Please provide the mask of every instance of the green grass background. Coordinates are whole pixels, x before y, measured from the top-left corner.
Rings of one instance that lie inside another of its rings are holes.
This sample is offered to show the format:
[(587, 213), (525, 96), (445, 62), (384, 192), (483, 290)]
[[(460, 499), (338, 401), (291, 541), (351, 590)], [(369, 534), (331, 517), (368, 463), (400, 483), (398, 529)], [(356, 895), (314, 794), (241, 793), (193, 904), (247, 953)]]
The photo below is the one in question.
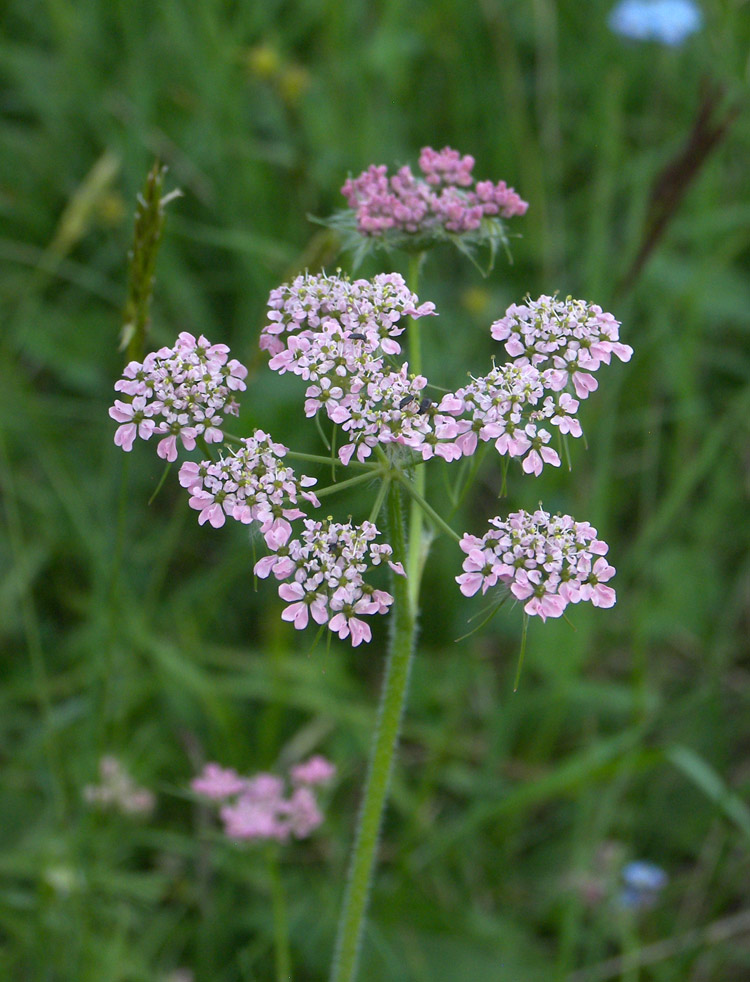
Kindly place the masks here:
[[(383, 664), (385, 628), (368, 647), (318, 646), (281, 623), (274, 587), (253, 588), (251, 552), (243, 528), (199, 529), (174, 478), (147, 507), (162, 470), (151, 445), (120, 454), (107, 413), (122, 363), (117, 347), (135, 195), (156, 155), (185, 196), (171, 205), (158, 267), (151, 340), (158, 347), (185, 329), (225, 343), (252, 367), (242, 426), (261, 426), (298, 448), (319, 449), (313, 425), (302, 421), (298, 380), (270, 375), (256, 349), (268, 291), (297, 269), (337, 263), (307, 215), (326, 215), (341, 204), (339, 186), (370, 163), (414, 163), (424, 144), (473, 153), (478, 177), (508, 180), (531, 203), (527, 217), (514, 221), (513, 266), (502, 258), (487, 281), (449, 250), (430, 256), (419, 294), (439, 304), (427, 374), (449, 386), (485, 369), (494, 347), (487, 329), (511, 301), (557, 290), (596, 301), (616, 313), (635, 358), (602, 371), (600, 389), (581, 410), (589, 445), (574, 447), (573, 472), (512, 479), (508, 499), (497, 505), (497, 474), (487, 467), (462, 520), (480, 534), (486, 516), (538, 502), (592, 521), (610, 545), (619, 604), (611, 611), (574, 609), (574, 624), (532, 624), (521, 689), (512, 693), (521, 611), (504, 611), (484, 630), (456, 644), (481, 604), (462, 600), (453, 581), (461, 558), (451, 543), (439, 542), (428, 567), (423, 628), (365, 944), (362, 980), (530, 982), (575, 979), (740, 982), (750, 977), (750, 942), (736, 918), (750, 907), (750, 521), (750, 191), (747, 95), (750, 13), (741, 0), (705, 2), (705, 29), (679, 49), (625, 42), (606, 28), (609, 5), (584, 0), (368, 2), (29, 0), (4, 4), (0, 13), (0, 611), (0, 978), (37, 982), (164, 982), (178, 966), (193, 970), (196, 982), (273, 978), (270, 886), (262, 851), (234, 849), (219, 840), (185, 790), (200, 759), (215, 759), (249, 774), (321, 750), (340, 772), (320, 834), (283, 852), (296, 980), (325, 979)], [(724, 87), (717, 118), (738, 106), (740, 113), (687, 192), (666, 233), (631, 289), (616, 291), (643, 240), (652, 186), (686, 141), (709, 85)], [(671, 879), (658, 905), (638, 917), (624, 916), (613, 899), (587, 905), (578, 884), (635, 857), (657, 862)], [(81, 797), (102, 753), (115, 753), (159, 799), (154, 817), (142, 822), (90, 810)], [(573, 973), (664, 940), (640, 971), (622, 962), (589, 976)], [(364, 518), (368, 503), (354, 497), (341, 506)], [(727, 934), (700, 932), (731, 917)]]

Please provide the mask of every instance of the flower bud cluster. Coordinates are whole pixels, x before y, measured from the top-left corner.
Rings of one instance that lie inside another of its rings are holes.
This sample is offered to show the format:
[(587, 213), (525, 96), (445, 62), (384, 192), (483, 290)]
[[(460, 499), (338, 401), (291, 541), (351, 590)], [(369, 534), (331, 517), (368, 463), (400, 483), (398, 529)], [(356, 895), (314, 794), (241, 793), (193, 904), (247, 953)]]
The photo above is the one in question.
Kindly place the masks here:
[(483, 593), (499, 584), (506, 586), (515, 599), (522, 601), (527, 614), (540, 616), (544, 620), (561, 616), (568, 604), (589, 601), (596, 607), (613, 607), (616, 598), (614, 589), (605, 585), (616, 571), (604, 558), (608, 550), (607, 544), (596, 538), (596, 529), (586, 522), (577, 523), (568, 515), (552, 516), (540, 508), (533, 514), (522, 510), (511, 514), (505, 520), (497, 517), (490, 520), (491, 529), (481, 538), (468, 534), (463, 536), (459, 547), (468, 555), (463, 564), (463, 573), (456, 579), (464, 596), (472, 596), (481, 589)]
[(469, 155), (462, 156), (448, 146), (439, 152), (425, 146), (418, 161), (423, 177), (415, 177), (408, 165), (401, 167), (394, 176), (388, 177), (387, 167), (372, 165), (356, 178), (346, 180), (341, 192), (355, 213), (358, 231), (363, 235), (378, 236), (392, 230), (410, 235), (427, 234), (440, 230), (455, 234), (477, 231), (486, 215), (507, 218), (526, 213), (528, 205), (516, 192), (502, 181), (494, 185), (491, 181), (475, 182), (472, 174), (474, 159)]
[(365, 522), (360, 526), (336, 523), (329, 518), (323, 522), (305, 519), (303, 533), (297, 538), (270, 547), (275, 553), (258, 561), (254, 572), (263, 579), (272, 573), (277, 580), (282, 581), (278, 591), (280, 598), (289, 604), (282, 613), (282, 619), (292, 623), (300, 631), (308, 625), (310, 617), (319, 625), (325, 625), (342, 640), (350, 638), (353, 647), (371, 639), (371, 628), (361, 617), (369, 615), (386, 613), (393, 601), (392, 596), (365, 583), (364, 576), (369, 565), (378, 566), (384, 559), (395, 573), (405, 575), (401, 564), (391, 562), (392, 546), (373, 542), (379, 533), (374, 523)]
[(132, 361), (126, 367), (122, 377), (115, 385), (115, 390), (124, 394), (129, 401), (116, 399), (108, 414), (120, 424), (115, 435), (115, 444), (127, 451), (131, 450), (136, 436), (147, 441), (153, 435), (161, 436), (157, 449), (158, 455), (171, 462), (177, 458), (177, 437), (187, 451), (194, 449), (197, 437), (202, 437), (208, 444), (223, 440), (221, 425), (224, 413), (237, 415), (239, 410), (234, 393), (245, 390), (246, 368), (236, 360), (228, 360), (229, 349), (223, 344), (212, 345), (202, 336), (198, 339), (186, 332), (182, 332), (173, 348), (165, 347), (146, 356), (143, 363)]
[(313, 787), (330, 783), (336, 772), (336, 767), (323, 757), (318, 755), (290, 769), (291, 790), (288, 792), (283, 779), (270, 773), (260, 773), (250, 777), (242, 777), (234, 769), (224, 768), (215, 763), (208, 763), (200, 775), (190, 783), (194, 792), (222, 804), (220, 815), (227, 838), (239, 841), (270, 841), (287, 842), (291, 836), (298, 839), (306, 838), (324, 821)]
[(268, 322), (261, 332), (260, 347), (274, 355), (284, 351), (285, 335), (304, 336), (307, 332), (322, 333), (336, 324), (344, 337), (354, 335), (366, 341), (370, 351), (379, 347), (385, 354), (398, 354), (401, 346), (394, 339), (403, 333), (404, 325), (399, 323), (405, 315), (416, 318), (435, 313), (434, 303), (426, 303), (417, 307), (418, 299), (407, 287), (402, 276), (396, 273), (379, 274), (372, 280), (359, 279), (351, 282), (348, 277), (337, 273), (333, 276), (304, 274), (270, 292)]
[(578, 398), (584, 399), (599, 386), (592, 374), (603, 364), (609, 364), (613, 354), (626, 363), (632, 355), (632, 348), (619, 341), (619, 322), (597, 305), (568, 297), (563, 301), (544, 295), (535, 300), (527, 299), (525, 304), (510, 306), (503, 317), (491, 325), (492, 338), (504, 342), (505, 351), (517, 364), (534, 366), (544, 373), (545, 387), (559, 392), (571, 384)]
[(299, 505), (301, 499), (319, 508), (319, 502), (314, 493), (305, 489), (317, 483), (317, 479), (307, 476), (297, 477), (293, 469), (279, 463), (289, 450), (261, 430), (256, 430), (252, 436), (244, 439), (241, 448), (215, 462), (210, 460), (183, 463), (179, 472), (179, 481), (190, 493), (189, 505), (200, 512), (198, 521), (201, 525), (208, 521), (215, 529), (223, 526), (227, 516), (246, 525), (257, 520), (269, 548), (285, 543), (291, 534), (291, 521), (305, 516)]

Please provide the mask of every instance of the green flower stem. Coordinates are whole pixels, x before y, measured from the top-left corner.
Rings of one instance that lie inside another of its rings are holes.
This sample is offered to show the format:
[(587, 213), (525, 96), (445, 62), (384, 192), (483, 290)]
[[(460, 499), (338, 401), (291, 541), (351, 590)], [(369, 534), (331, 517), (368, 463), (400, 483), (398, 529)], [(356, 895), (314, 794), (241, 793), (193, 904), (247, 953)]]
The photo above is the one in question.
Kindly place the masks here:
[(418, 595), (422, 572), (426, 558), (426, 549), (430, 546), (425, 540), (423, 529), (424, 513), (416, 498), (416, 494), (421, 494), (425, 489), (424, 471), (416, 471), (410, 513), (410, 529), (408, 555), (405, 567), (407, 574), (409, 602), (415, 617), (418, 613)]
[(313, 489), (318, 498), (335, 493), (346, 488), (365, 482), (372, 481), (378, 475), (367, 472), (329, 486), (319, 490)]
[[(419, 586), (429, 543), (424, 541), (423, 528), (423, 512), (416, 499), (412, 497), (409, 525), (408, 555), (406, 565), (408, 590), (412, 616), (417, 617)], [(422, 366), (421, 337), (419, 321), (410, 317), (407, 329), (410, 373), (421, 374)], [(410, 256), (407, 280), (408, 288), (415, 294), (417, 293), (420, 269), (425, 253), (417, 253)], [(425, 471), (419, 468), (414, 475), (414, 490), (423, 497), (426, 489)]]
[[(291, 459), (306, 462), (317, 463), (329, 466), (336, 466), (345, 467), (342, 463), (334, 457), (316, 455), (288, 450), (286, 456)], [(355, 459), (350, 461), (346, 468), (351, 467), (370, 470), (375, 469), (378, 465), (372, 463), (359, 461)]]
[(165, 467), (161, 477), (154, 491), (148, 501), (148, 505), (151, 505), (159, 493), (164, 484), (172, 466), (170, 461)]
[[(418, 320), (410, 317), (408, 327), (409, 370), (416, 375), (421, 374), (422, 366), (420, 330)], [(412, 293), (417, 294), (418, 289), (420, 268), (425, 254), (421, 252), (410, 255), (409, 260), (407, 279), (407, 286)]]
[[(315, 426), (321, 438), (321, 441), (328, 451), (331, 451), (331, 444), (324, 431), (321, 423), (319, 414), (317, 412), (314, 417)], [(335, 455), (331, 455), (332, 457)]]
[(436, 526), (456, 541), (460, 542), (461, 538), (442, 518), (428, 503), (422, 495), (417, 491), (416, 486), (411, 484), (400, 472), (397, 477), (413, 501), (422, 512), (427, 515)]
[[(373, 513), (378, 514), (384, 495), (388, 496), (390, 543), (393, 549), (393, 562), (402, 563), (407, 572), (407, 578), (393, 576), (393, 621), (385, 674), (371, 752), (368, 773), (338, 930), (331, 977), (331, 982), (355, 982), (365, 920), (375, 865), (378, 842), (407, 694), (416, 636), (419, 590), (429, 540), (423, 534), (425, 513), (442, 530), (458, 540), (457, 535), (427, 503), (424, 497), (425, 475), (422, 468), (415, 468), (412, 482), (393, 466), (382, 448), (376, 446), (384, 478)], [(411, 319), (408, 326), (408, 342), (411, 372), (421, 374), (421, 343), (418, 321)], [(410, 257), (408, 283), (410, 290), (416, 294), (419, 270), (423, 254)], [(401, 503), (401, 485), (411, 497), (408, 545), (405, 535)]]
[(292, 976), (291, 960), (286, 902), (282, 881), (279, 872), (277, 851), (274, 849), (268, 852), (268, 867), (272, 898), (275, 969), (277, 982), (291, 982)]
[[(354, 982), (356, 973), (378, 842), (403, 712), (406, 700), (416, 632), (416, 623), (407, 583), (401, 576), (393, 576), (394, 607), (392, 631), (385, 675), (371, 753), (366, 787), (360, 813), (342, 912), (339, 925), (331, 977), (331, 982)], [(402, 562), (405, 558), (405, 542), (399, 488), (392, 485), (388, 498), (391, 542), (394, 562)]]
[(391, 484), (391, 479), (389, 475), (383, 479), (368, 520), (373, 523), (375, 523), (379, 514)]
[(472, 457), (470, 469), (465, 481), (459, 492), (458, 485), (455, 489), (455, 501), (449, 515), (451, 519), (460, 507), (473, 484), (476, 478), (478, 471), (488, 452), (491, 445), (490, 443), (483, 443), (477, 450)]
[(202, 434), (196, 437), (196, 444), (201, 452), (204, 456), (204, 458), (213, 461), (214, 459), (214, 455), (212, 450)]

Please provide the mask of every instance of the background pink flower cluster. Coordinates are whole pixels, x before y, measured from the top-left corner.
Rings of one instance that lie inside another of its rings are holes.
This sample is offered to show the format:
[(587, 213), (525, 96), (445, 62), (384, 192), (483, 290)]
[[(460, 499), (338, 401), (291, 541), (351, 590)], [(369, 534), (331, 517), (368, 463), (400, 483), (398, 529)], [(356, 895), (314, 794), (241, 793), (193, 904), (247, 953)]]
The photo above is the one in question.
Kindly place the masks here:
[(525, 613), (539, 616), (544, 620), (561, 616), (568, 604), (589, 601), (595, 606), (608, 608), (615, 604), (615, 590), (606, 585), (616, 571), (604, 558), (608, 550), (607, 544), (596, 538), (598, 532), (587, 522), (580, 523), (565, 515), (552, 516), (540, 508), (532, 514), (522, 510), (510, 514), (507, 519), (496, 517), (490, 520), (491, 529), (481, 538), (466, 533), (459, 546), (468, 555), (463, 564), (463, 573), (456, 578), (464, 595), (471, 596), (499, 585), (507, 587), (514, 598), (525, 602)]
[(99, 783), (85, 786), (83, 792), (84, 801), (103, 809), (117, 810), (126, 815), (148, 815), (153, 811), (156, 801), (154, 794), (148, 789), (137, 785), (125, 766), (118, 758), (111, 755), (104, 755), (99, 762)]
[(286, 842), (291, 837), (302, 839), (308, 837), (324, 820), (313, 788), (330, 783), (336, 772), (335, 766), (322, 756), (317, 755), (303, 763), (292, 767), (289, 774), (291, 789), (287, 790), (286, 781), (272, 773), (259, 773), (251, 777), (242, 777), (234, 769), (222, 768), (218, 763), (207, 763), (200, 775), (191, 782), (191, 788), (195, 793), (221, 804), (220, 815), (226, 836), (237, 841), (270, 841)]
[(506, 182), (476, 181), (473, 176), (474, 158), (447, 147), (440, 152), (426, 146), (421, 152), (419, 164), (423, 176), (415, 176), (409, 166), (403, 166), (389, 178), (386, 165), (372, 165), (356, 178), (346, 180), (341, 192), (355, 213), (358, 231), (366, 236), (378, 236), (393, 230), (412, 235), (435, 232), (441, 228), (454, 235), (478, 230), (484, 217), (495, 216), (507, 218), (524, 214), (529, 206)]

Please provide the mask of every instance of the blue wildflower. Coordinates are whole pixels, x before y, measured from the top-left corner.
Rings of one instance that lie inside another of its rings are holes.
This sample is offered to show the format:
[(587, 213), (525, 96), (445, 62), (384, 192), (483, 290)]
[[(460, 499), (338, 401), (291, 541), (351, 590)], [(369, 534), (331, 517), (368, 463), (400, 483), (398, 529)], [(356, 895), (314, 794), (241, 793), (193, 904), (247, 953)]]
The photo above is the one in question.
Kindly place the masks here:
[(643, 861), (634, 861), (627, 864), (623, 869), (621, 875), (624, 886), (619, 896), (619, 901), (621, 906), (632, 909), (641, 909), (652, 907), (657, 901), (659, 892), (665, 887), (668, 881), (668, 877), (665, 871), (656, 865)]
[(701, 10), (693, 0), (622, 0), (611, 12), (609, 19), (609, 27), (616, 33), (634, 40), (655, 41), (671, 46), (679, 46), (692, 34), (701, 28), (703, 20)]

